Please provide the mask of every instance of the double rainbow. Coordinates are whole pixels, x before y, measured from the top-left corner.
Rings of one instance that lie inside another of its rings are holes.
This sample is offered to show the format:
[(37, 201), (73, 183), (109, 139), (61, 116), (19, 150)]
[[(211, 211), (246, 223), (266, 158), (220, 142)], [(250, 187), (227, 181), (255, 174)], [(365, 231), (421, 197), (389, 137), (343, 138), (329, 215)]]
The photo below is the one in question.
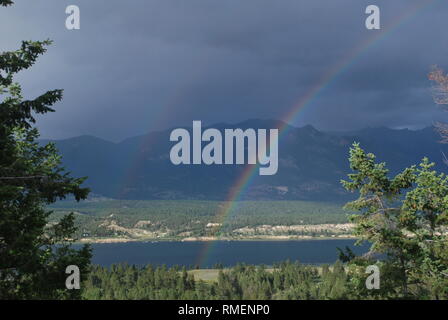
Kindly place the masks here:
[[(439, 0), (421, 0), (407, 10), (390, 25), (379, 30), (373, 30), (370, 38), (356, 46), (331, 68), (323, 74), (313, 87), (302, 97), (298, 100), (282, 118), (283, 121), (279, 129), (279, 139), (286, 134), (289, 123), (293, 123), (298, 118), (301, 113), (318, 95), (335, 81), (337, 77), (348, 69), (370, 48), (384, 39), (393, 31), (414, 17), (432, 3), (436, 3)], [(251, 184), (251, 182), (258, 171), (258, 165), (247, 166), (230, 189), (225, 201), (217, 214), (214, 222), (224, 224), (229, 216), (235, 209), (242, 196)], [(208, 241), (198, 256), (196, 264), (202, 267), (208, 266), (207, 260), (216, 244), (216, 241)]]

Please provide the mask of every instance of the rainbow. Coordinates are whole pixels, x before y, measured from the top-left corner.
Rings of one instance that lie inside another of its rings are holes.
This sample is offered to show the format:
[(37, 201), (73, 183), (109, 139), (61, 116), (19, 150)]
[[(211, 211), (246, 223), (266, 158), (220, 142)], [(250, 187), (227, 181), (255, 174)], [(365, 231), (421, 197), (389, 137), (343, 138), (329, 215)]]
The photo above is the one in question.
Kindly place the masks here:
[[(285, 135), (289, 128), (288, 123), (294, 122), (304, 109), (326, 88), (332, 84), (337, 77), (352, 66), (363, 53), (383, 39), (394, 30), (415, 16), (430, 4), (438, 2), (436, 0), (422, 0), (413, 5), (407, 10), (393, 23), (388, 26), (381, 29), (372, 31), (373, 36), (356, 46), (330, 69), (324, 73), (313, 87), (291, 107), (289, 111), (281, 118), (283, 122), (278, 129), (280, 133), (279, 138)], [(230, 189), (225, 201), (219, 211), (217, 212), (215, 222), (223, 224), (236, 207), (243, 194), (247, 190), (258, 170), (258, 165), (246, 166), (246, 168), (238, 178)], [(198, 256), (196, 265), (201, 267), (207, 265), (207, 260), (217, 241), (207, 241)]]
[[(135, 155), (129, 155), (127, 169), (123, 174), (119, 180), (121, 182), (118, 188), (114, 198), (119, 199), (126, 198), (126, 191), (129, 186), (132, 186), (137, 178), (142, 167), (146, 166), (146, 156), (150, 152), (152, 145), (156, 143), (156, 139), (150, 134), (143, 136), (138, 148), (139, 152)], [(195, 74), (191, 75), (188, 81), (185, 82), (189, 84), (180, 88), (164, 105), (159, 108), (159, 112), (154, 115), (152, 119), (153, 123), (165, 122), (167, 117), (171, 115), (169, 112), (162, 112), (168, 110), (172, 110), (179, 106), (188, 94), (190, 89), (191, 83), (194, 83), (199, 78), (201, 73), (199, 71)]]

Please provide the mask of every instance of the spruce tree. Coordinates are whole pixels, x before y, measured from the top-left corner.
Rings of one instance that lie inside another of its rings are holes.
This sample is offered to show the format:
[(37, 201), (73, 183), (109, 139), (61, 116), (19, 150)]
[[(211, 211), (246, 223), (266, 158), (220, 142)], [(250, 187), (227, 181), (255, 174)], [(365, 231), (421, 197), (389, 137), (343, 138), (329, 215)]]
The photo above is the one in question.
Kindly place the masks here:
[[(84, 178), (78, 179), (72, 178), (61, 165), (61, 161), (54, 144), (40, 145), (38, 141), (39, 133), (35, 125), (35, 116), (55, 111), (50, 107), (62, 99), (63, 90), (49, 91), (32, 100), (25, 100), (22, 95), (21, 86), (13, 80), (16, 74), (31, 67), (51, 43), (50, 39), (43, 41), (23, 41), (19, 50), (0, 53), (0, 205), (0, 299), (72, 299), (80, 297), (80, 290), (66, 290), (65, 283), (67, 275), (65, 271), (67, 266), (74, 265), (79, 267), (82, 279), (88, 271), (91, 255), (90, 248), (85, 246), (80, 250), (74, 250), (71, 246), (75, 230), (73, 214), (68, 215), (55, 224), (49, 225), (49, 217), (51, 213), (46, 206), (71, 194), (78, 201), (87, 197), (89, 190), (81, 187)], [(0, 0), (0, 6), (6, 7), (14, 3), (9, 0)]]
[[(351, 220), (355, 225), (354, 234), (361, 240), (366, 240), (372, 244), (371, 251), (365, 257), (354, 257), (352, 253), (347, 255), (352, 276), (352, 282), (355, 286), (353, 292), (362, 295), (373, 295), (384, 298), (448, 298), (448, 236), (447, 232), (448, 220), (448, 177), (442, 173), (438, 173), (432, 169), (434, 165), (425, 157), (418, 166), (408, 167), (395, 176), (391, 177), (385, 163), (377, 163), (374, 154), (366, 153), (356, 142), (350, 151), (350, 166), (354, 172), (349, 175), (349, 180), (341, 182), (348, 191), (359, 191), (359, 199), (348, 203), (346, 207), (358, 213), (351, 216)], [(365, 290), (365, 266), (375, 263), (381, 268), (381, 290)], [(386, 255), (387, 259), (378, 262), (375, 253)]]

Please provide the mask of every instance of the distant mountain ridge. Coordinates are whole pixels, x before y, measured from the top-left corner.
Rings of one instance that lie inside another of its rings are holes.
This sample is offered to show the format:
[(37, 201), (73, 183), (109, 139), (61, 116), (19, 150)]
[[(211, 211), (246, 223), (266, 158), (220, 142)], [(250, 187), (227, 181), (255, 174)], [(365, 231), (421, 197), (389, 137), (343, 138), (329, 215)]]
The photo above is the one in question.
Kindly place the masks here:
[[(415, 131), (405, 129), (371, 128), (344, 133), (327, 133), (320, 131), (309, 125), (301, 128), (286, 125), (287, 129), (281, 136), (279, 143), (279, 170), (275, 176), (262, 176), (254, 175), (249, 184), (241, 195), (240, 199), (262, 200), (302, 200), (325, 201), (344, 201), (351, 196), (341, 187), (340, 182), (349, 173), (348, 154), (350, 145), (357, 140), (366, 151), (376, 154), (379, 161), (385, 161), (393, 173), (413, 164), (417, 164), (425, 155), (438, 164), (437, 169), (446, 171), (446, 167), (442, 165), (441, 151), (444, 146), (437, 143), (440, 137), (431, 127)], [(174, 143), (169, 141), (170, 130), (164, 130), (126, 139), (119, 143), (115, 143), (91, 136), (84, 136), (54, 141), (63, 157), (63, 163), (74, 176), (88, 176), (87, 186), (92, 188), (93, 193), (111, 198), (124, 199), (184, 199), (225, 200), (245, 168), (245, 165), (204, 165), (176, 166), (170, 163), (169, 152)], [(225, 128), (279, 128), (284, 124), (276, 120), (260, 120), (254, 119), (235, 124), (218, 124), (209, 126), (221, 130)]]

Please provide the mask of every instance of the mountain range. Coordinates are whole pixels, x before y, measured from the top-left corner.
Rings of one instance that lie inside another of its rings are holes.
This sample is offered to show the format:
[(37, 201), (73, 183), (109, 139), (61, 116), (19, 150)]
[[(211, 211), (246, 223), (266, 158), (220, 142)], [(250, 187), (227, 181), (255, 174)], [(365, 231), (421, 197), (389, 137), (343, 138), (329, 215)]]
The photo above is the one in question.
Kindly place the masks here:
[[(268, 129), (286, 127), (280, 136), (279, 145), (279, 165), (278, 174), (271, 176), (261, 176), (254, 174), (244, 186), (238, 199), (251, 200), (301, 200), (324, 201), (344, 201), (353, 197), (341, 187), (340, 180), (345, 179), (350, 170), (348, 160), (349, 148), (354, 141), (359, 142), (366, 151), (374, 153), (379, 161), (385, 161), (392, 174), (408, 166), (419, 163), (424, 156), (437, 163), (436, 169), (443, 171), (447, 169), (442, 160), (442, 152), (445, 146), (438, 143), (439, 136), (431, 126), (420, 130), (394, 129), (383, 127), (347, 132), (322, 132), (309, 125), (304, 127), (294, 127), (275, 120), (248, 120), (237, 124), (217, 124), (210, 126), (219, 130), (238, 128), (245, 129), (249, 128)], [(170, 162), (169, 153), (174, 142), (170, 142), (169, 137), (172, 130), (165, 130), (131, 138), (115, 143), (91, 136), (81, 136), (63, 140), (54, 140), (63, 158), (63, 164), (75, 177), (87, 176), (86, 186), (92, 189), (93, 194), (110, 198), (143, 200), (156, 199), (182, 199), (225, 200), (234, 189), (248, 165), (203, 165), (175, 166)], [(51, 140), (41, 140), (45, 143)]]

